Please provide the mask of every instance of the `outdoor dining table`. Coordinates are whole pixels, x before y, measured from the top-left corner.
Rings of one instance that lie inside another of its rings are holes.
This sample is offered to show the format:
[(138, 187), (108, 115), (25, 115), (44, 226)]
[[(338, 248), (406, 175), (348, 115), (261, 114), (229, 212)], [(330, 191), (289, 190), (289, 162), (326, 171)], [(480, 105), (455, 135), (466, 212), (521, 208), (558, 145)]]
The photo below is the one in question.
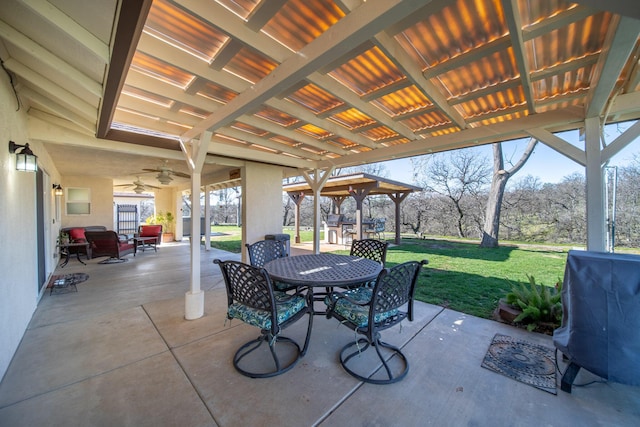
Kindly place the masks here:
[[(319, 301), (314, 296), (313, 291), (314, 287), (330, 288), (335, 287), (343, 287), (367, 282), (375, 279), (382, 269), (382, 265), (375, 261), (361, 257), (328, 253), (310, 254), (277, 258), (263, 265), (273, 280), (300, 287), (307, 287), (312, 301)], [(315, 315), (323, 313), (314, 311)]]

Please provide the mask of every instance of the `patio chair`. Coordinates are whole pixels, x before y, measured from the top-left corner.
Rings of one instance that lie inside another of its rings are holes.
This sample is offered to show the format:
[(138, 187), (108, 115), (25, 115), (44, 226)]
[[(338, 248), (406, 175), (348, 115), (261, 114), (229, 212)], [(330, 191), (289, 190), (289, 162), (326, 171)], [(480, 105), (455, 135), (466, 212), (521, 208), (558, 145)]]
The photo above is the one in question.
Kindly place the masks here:
[[(312, 324), (313, 314), (305, 297), (300, 295), (291, 295), (273, 290), (272, 283), (266, 270), (236, 261), (222, 261), (216, 258), (213, 262), (220, 266), (226, 287), (228, 304), (227, 315), (228, 320), (236, 318), (248, 324), (261, 329), (261, 335), (256, 339), (248, 342), (240, 347), (236, 352), (233, 359), (233, 364), (236, 370), (243, 375), (253, 378), (264, 378), (279, 375), (292, 369), (301, 357), (305, 355), (308, 347)], [(281, 335), (282, 330), (302, 318), (306, 314), (310, 315), (304, 344), (302, 348), (292, 339)], [(252, 360), (257, 365), (262, 365), (260, 369), (243, 366), (252, 362), (240, 364), (245, 357), (259, 348), (266, 341), (273, 361), (273, 365), (262, 360)], [(284, 352), (288, 346), (296, 352), (286, 364), (281, 363), (278, 352)]]
[[(369, 259), (379, 262), (384, 268), (386, 260), (386, 254), (388, 246), (388, 242), (372, 239), (363, 239), (359, 240), (355, 239), (352, 243), (350, 251), (350, 255)], [(366, 286), (373, 287), (375, 280), (373, 281), (367, 282), (357, 285), (346, 287), (350, 289), (361, 286)]]
[[(412, 261), (397, 265), (390, 269), (384, 269), (379, 275), (373, 288), (361, 287), (340, 293), (334, 291), (324, 299), (327, 307), (327, 318), (333, 318), (363, 336), (344, 346), (340, 353), (340, 361), (343, 367), (349, 374), (362, 381), (374, 384), (387, 384), (399, 381), (405, 377), (409, 369), (409, 362), (401, 350), (397, 347), (382, 341), (380, 332), (401, 323), (405, 318), (413, 321), (413, 302), (415, 285), (420, 269), (429, 262), (425, 260), (419, 262)], [(358, 361), (370, 347), (375, 348), (377, 356), (385, 370), (375, 369), (374, 365), (363, 363), (358, 367)], [(383, 355), (382, 349), (386, 349)], [(400, 367), (394, 366), (399, 363)]]
[[(283, 242), (279, 240), (262, 240), (254, 243), (245, 245), (248, 252), (250, 264), (255, 267), (263, 267), (266, 263), (275, 259), (288, 256), (286, 248)], [(273, 281), (273, 284), (276, 290), (285, 292), (296, 288), (296, 286), (292, 286), (284, 283)]]
[(353, 256), (357, 256), (373, 260), (379, 262), (384, 266), (386, 261), (386, 254), (388, 246), (388, 242), (374, 239), (365, 239), (357, 240), (357, 239), (352, 242), (350, 253)]

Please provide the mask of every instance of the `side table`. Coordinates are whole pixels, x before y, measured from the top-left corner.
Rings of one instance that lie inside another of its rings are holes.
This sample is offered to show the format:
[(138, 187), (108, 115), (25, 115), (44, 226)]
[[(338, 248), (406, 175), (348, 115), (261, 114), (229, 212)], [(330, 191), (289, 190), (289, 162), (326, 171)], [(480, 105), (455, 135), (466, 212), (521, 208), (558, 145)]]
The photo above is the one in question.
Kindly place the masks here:
[[(62, 258), (63, 254), (65, 257), (65, 261), (59, 266), (63, 269), (69, 261), (71, 252), (70, 248), (78, 248), (85, 247), (87, 256), (87, 260), (91, 258), (91, 250), (89, 242), (76, 242), (74, 243), (61, 243), (57, 245), (60, 249), (60, 254)], [(76, 251), (76, 256), (79, 262), (86, 266), (86, 263), (81, 260), (79, 251)]]
[(157, 237), (143, 237), (137, 236), (139, 237), (134, 237), (134, 242), (136, 247), (140, 247), (143, 253), (145, 250), (145, 246), (153, 247), (154, 251), (157, 252)]

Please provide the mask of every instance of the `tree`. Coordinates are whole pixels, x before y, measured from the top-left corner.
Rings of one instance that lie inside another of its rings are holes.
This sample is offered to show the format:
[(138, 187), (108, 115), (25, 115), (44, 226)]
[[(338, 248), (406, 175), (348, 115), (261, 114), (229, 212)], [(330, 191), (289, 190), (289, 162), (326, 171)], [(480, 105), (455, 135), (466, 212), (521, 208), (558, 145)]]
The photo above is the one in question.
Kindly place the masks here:
[(506, 185), (509, 178), (520, 170), (532, 154), (537, 142), (535, 138), (530, 138), (526, 148), (517, 163), (509, 170), (503, 169), (505, 164), (502, 147), (502, 143), (493, 143), (493, 176), (490, 190), (488, 196), (485, 219), (480, 247), (493, 248), (498, 246), (501, 207)]
[[(445, 154), (436, 154), (413, 161), (414, 175), (418, 181), (422, 180), (422, 186), (427, 190), (446, 197), (454, 211), (456, 218), (456, 231), (459, 237), (466, 237), (468, 227), (465, 223), (465, 217), (467, 213), (471, 214), (473, 210), (471, 206), (473, 200), (482, 197), (482, 191), (488, 180), (489, 169), (485, 166), (486, 158), (477, 156), (475, 151), (471, 149), (462, 149)], [(423, 167), (426, 162), (427, 166)]]

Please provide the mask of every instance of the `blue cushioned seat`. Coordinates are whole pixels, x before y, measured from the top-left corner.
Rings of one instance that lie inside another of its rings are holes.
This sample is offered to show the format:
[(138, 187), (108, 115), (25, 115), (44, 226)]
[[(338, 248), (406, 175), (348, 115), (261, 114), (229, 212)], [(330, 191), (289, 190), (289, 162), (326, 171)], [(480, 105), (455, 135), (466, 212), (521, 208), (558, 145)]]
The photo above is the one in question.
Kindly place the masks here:
[[(253, 308), (240, 303), (232, 303), (228, 308), (228, 317), (238, 319), (244, 322), (262, 329), (270, 329), (272, 325), (271, 312), (264, 310)], [(276, 303), (277, 316), (278, 324), (282, 324), (299, 312), (305, 308), (305, 298), (298, 296), (291, 296), (281, 292), (274, 292)]]
[[(308, 347), (312, 324), (313, 311), (307, 301), (308, 297), (299, 294), (291, 295), (275, 290), (266, 269), (235, 261), (223, 261), (215, 258), (214, 262), (220, 266), (227, 293), (227, 318), (240, 320), (261, 330), (261, 336), (242, 345), (236, 352), (233, 359), (233, 365), (240, 374), (253, 378), (265, 378), (281, 374), (293, 368), (301, 357), (305, 355)], [(281, 334), (282, 330), (302, 318), (306, 313), (309, 317), (305, 341), (302, 350), (297, 342)], [(275, 349), (286, 345), (294, 352), (289, 351), (287, 363), (281, 363), (282, 354), (288, 354)], [(256, 352), (266, 342), (270, 351), (267, 354)], [(266, 356), (274, 362), (263, 363), (262, 358)], [(246, 358), (250, 353), (254, 356)]]

